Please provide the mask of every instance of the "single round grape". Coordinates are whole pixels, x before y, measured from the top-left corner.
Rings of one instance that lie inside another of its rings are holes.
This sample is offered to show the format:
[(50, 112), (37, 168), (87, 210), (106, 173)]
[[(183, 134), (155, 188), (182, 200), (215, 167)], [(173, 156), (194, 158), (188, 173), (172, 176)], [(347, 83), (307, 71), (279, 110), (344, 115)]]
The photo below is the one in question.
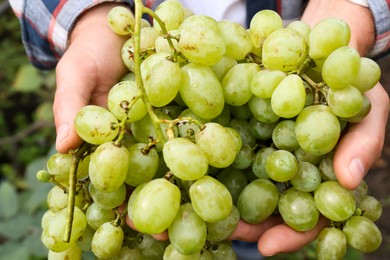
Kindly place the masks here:
[(314, 199), (316, 206), (321, 213), (323, 215), (329, 219), (335, 221), (343, 221), (349, 219), (354, 213), (356, 209), (356, 205), (354, 196), (352, 192), (343, 187), (336, 181), (326, 181), (321, 183), (319, 187), (314, 191)]
[(112, 8), (109, 12), (107, 16), (108, 24), (111, 30), (114, 32), (119, 35), (128, 35), (132, 33), (134, 29), (134, 15), (131, 10), (125, 7), (121, 6), (117, 6)]
[(81, 260), (82, 258), (82, 252), (80, 248), (77, 243), (72, 243), (72, 244), (70, 247), (65, 250), (60, 252), (56, 252), (49, 250), (48, 253), (48, 260), (59, 260), (68, 259)]
[(114, 211), (110, 209), (106, 209), (101, 207), (98, 203), (94, 202), (88, 207), (88, 208), (86, 212), (86, 217), (88, 225), (95, 230), (96, 230), (103, 224), (114, 220), (116, 216)]
[(304, 38), (309, 45), (310, 42), (310, 36), (311, 30), (310, 26), (306, 23), (302, 21), (298, 20), (297, 20), (288, 24), (287, 27), (288, 28), (292, 29), (300, 33)]
[(317, 223), (319, 219), (320, 214), (315, 205), (313, 197), (311, 194), (312, 193), (300, 191), (292, 187), (287, 190), (280, 196), (278, 204), (278, 210), (282, 217), (285, 223), (290, 227), (297, 231), (308, 231), (314, 228)]
[(91, 250), (91, 244), (93, 236), (95, 232), (95, 229), (91, 228), (88, 224), (86, 228), (80, 237), (78, 238), (77, 242), (76, 242), (82, 251), (86, 252), (90, 252)]
[(352, 85), (358, 89), (362, 93), (364, 93), (371, 89), (377, 84), (380, 79), (381, 75), (381, 70), (379, 65), (373, 60), (369, 58), (365, 57), (361, 57), (360, 60), (360, 68), (358, 73), (354, 79), (352, 80), (351, 85)]
[(278, 13), (272, 10), (261, 10), (256, 13), (252, 18), (250, 22), (249, 30), (249, 34), (251, 38), (253, 44), (255, 48), (262, 48), (263, 43), (266, 38), (274, 31), (283, 27), (281, 16)]
[(271, 104), (271, 98), (265, 99), (254, 96), (251, 96), (253, 97), (249, 100), (248, 105), (255, 119), (262, 123), (273, 123), (279, 120), (280, 117), (273, 111)]
[(295, 121), (291, 120), (283, 120), (278, 123), (275, 127), (272, 134), (272, 140), (274, 144), (277, 148), (289, 151), (292, 151), (298, 148), (299, 146), (298, 142), (296, 138), (295, 129)]
[(273, 147), (263, 147), (256, 152), (254, 160), (252, 166), (252, 170), (254, 175), (260, 179), (269, 179), (269, 177), (266, 171), (265, 165), (267, 160), (268, 156), (272, 154), (275, 150)]
[(253, 149), (249, 146), (247, 145), (243, 145), (240, 150), (237, 154), (235, 159), (233, 163), (232, 162), (232, 166), (238, 169), (245, 169), (251, 166), (254, 158), (254, 153)]
[(240, 149), (238, 151), (241, 149), (242, 145), (245, 145), (251, 147), (255, 147), (256, 143), (256, 139), (252, 134), (249, 124), (250, 123), (246, 120), (242, 120), (234, 118), (233, 118), (229, 123), (227, 128), (231, 128), (237, 131), (240, 137), (241, 141)]
[(242, 191), (248, 183), (248, 181), (245, 174), (242, 170), (237, 169), (233, 167), (227, 167), (220, 172), (217, 177), (217, 180), (223, 184), (229, 191), (232, 197), (233, 205), (236, 205), (239, 196)]
[(101, 207), (105, 209), (113, 209), (121, 205), (124, 201), (126, 197), (126, 185), (123, 183), (118, 189), (110, 192), (103, 192), (99, 190), (97, 190), (91, 183), (89, 186), (89, 192), (94, 202), (98, 204)]
[[(200, 129), (200, 125), (194, 122), (189, 121), (182, 124), (178, 125), (179, 135), (182, 137), (191, 137), (191, 136), (196, 134)], [(191, 109), (187, 108), (180, 113), (179, 117), (184, 119), (185, 118), (190, 118), (197, 121), (201, 124), (207, 123), (209, 121), (204, 119), (203, 119), (196, 115)]]
[(279, 84), (286, 76), (287, 75), (283, 72), (278, 70), (270, 70), (265, 69), (258, 71), (252, 78), (250, 85), (250, 89), (253, 94), (254, 95), (260, 98), (271, 98), (273, 93), (275, 89)]
[(249, 121), (249, 126), (252, 134), (256, 139), (263, 140), (267, 140), (272, 138), (272, 133), (275, 127), (278, 123), (278, 121), (277, 121), (273, 123), (263, 123), (257, 120), (256, 118), (252, 117)]
[(319, 156), (311, 154), (306, 151), (300, 147), (298, 147), (295, 151), (294, 149), (294, 154), (299, 162), (302, 161), (309, 162), (313, 164), (314, 165), (318, 165), (323, 157), (322, 155)]
[(228, 217), (220, 221), (212, 223), (206, 222), (207, 228), (207, 241), (214, 242), (219, 242), (227, 239), (233, 232), (237, 226), (240, 219), (240, 215), (239, 211), (237, 207), (233, 206), (231, 212)]
[[(61, 188), (57, 186), (53, 186), (47, 195), (47, 204), (49, 209), (54, 212), (57, 212), (68, 206), (68, 193), (66, 192)], [(84, 192), (83, 190), (79, 190), (76, 195), (75, 198), (75, 206), (82, 208), (85, 203), (85, 199)]]
[(232, 241), (225, 241), (227, 240), (219, 242), (212, 243), (208, 250), (212, 256), (212, 259), (215, 260), (224, 260), (228, 259), (235, 260), (237, 259), (237, 256), (232, 247), (231, 242)]
[(374, 251), (378, 249), (382, 242), (382, 236), (380, 231), (378, 227), (372, 221), (367, 218), (363, 216), (353, 216), (349, 219), (348, 219), (343, 227), (343, 231), (346, 237), (348, 243), (351, 247), (364, 253), (369, 253)]
[(136, 246), (141, 252), (141, 259), (161, 259), (164, 253), (164, 251), (169, 244), (169, 241), (160, 241), (149, 235), (141, 233), (140, 232), (137, 236), (137, 242)]
[(48, 182), (52, 179), (52, 175), (50, 175), (48, 171), (44, 170), (39, 170), (36, 175), (36, 179), (41, 182), (43, 183), (47, 183)]
[(346, 253), (347, 249), (347, 242), (346, 237), (342, 230), (335, 227), (324, 227), (320, 232), (317, 237), (316, 253), (319, 260), (338, 259), (343, 259)]
[(342, 118), (346, 118), (351, 117), (357, 115), (361, 111), (363, 103), (363, 94), (356, 88), (352, 86), (348, 86), (341, 89), (332, 90), (334, 89), (329, 89), (327, 96), (328, 105), (329, 107), (335, 115)]
[(218, 25), (217, 21), (213, 18), (207, 15), (199, 14), (193, 14), (188, 17), (183, 21), (179, 27), (179, 31), (189, 28), (196, 27), (205, 27), (210, 29), (216, 32), (218, 32)]
[(67, 181), (69, 179), (68, 178), (72, 162), (72, 156), (71, 154), (61, 153), (54, 153), (47, 161), (47, 165), (46, 163), (47, 169), (49, 174), (52, 175), (56, 176), (56, 178), (60, 176), (65, 175)]
[(370, 100), (367, 96), (363, 95), (363, 99), (361, 108), (359, 112), (353, 116), (351, 117), (344, 118), (347, 122), (354, 123), (360, 122), (362, 120), (368, 115), (371, 110), (372, 105)]
[(75, 118), (75, 123), (74, 123), (76, 131), (80, 138), (87, 142), (91, 144), (99, 145), (113, 140), (117, 136), (119, 129), (116, 125), (118, 124), (118, 120), (116, 118), (113, 114), (103, 107), (98, 106), (94, 105), (87, 105), (80, 109)]
[(278, 182), (285, 182), (290, 180), (297, 174), (298, 170), (298, 162), (295, 157), (291, 152), (284, 150), (276, 150), (269, 155), (266, 160), (265, 165), (265, 169), (269, 177), (274, 180)]
[(233, 205), (232, 200), (230, 193), (226, 187), (221, 183), (217, 180), (211, 176), (205, 175), (194, 182), (189, 189), (189, 193), (192, 204), (195, 211), (204, 221), (209, 222), (216, 222), (226, 218), (230, 213)]
[(251, 224), (256, 224), (260, 223), (269, 217), (274, 211), (277, 207), (278, 202), (279, 198), (279, 192), (277, 188), (271, 181), (263, 179), (256, 179), (248, 184), (243, 190), (240, 195), (238, 199), (237, 207), (240, 213), (241, 219)]
[(382, 205), (380, 201), (376, 198), (372, 196), (368, 195), (364, 195), (358, 204), (358, 208), (362, 211), (362, 216), (364, 216), (374, 222), (378, 220), (381, 217), (382, 213)]
[(219, 81), (222, 81), (223, 78), (230, 69), (237, 64), (237, 60), (236, 60), (233, 58), (225, 55), (215, 64), (211, 66), (212, 69), (216, 75)]
[(124, 236), (123, 231), (121, 227), (110, 222), (106, 222), (99, 227), (96, 231), (93, 237), (91, 246), (91, 250), (96, 257), (102, 259), (111, 258), (117, 255), (120, 251), (122, 247)]
[(290, 180), (290, 183), (298, 190), (305, 192), (311, 192), (318, 188), (318, 187), (321, 183), (322, 179), (321, 178), (321, 174), (317, 166), (314, 165), (309, 162), (302, 161), (298, 161), (298, 171), (296, 175)]
[(132, 37), (127, 40), (126, 40), (122, 46), (121, 51), (121, 59), (123, 63), (129, 71), (134, 72), (135, 65), (134, 54), (134, 38)]
[(236, 106), (228, 105), (230, 106), (230, 110), (231, 116), (235, 119), (244, 120), (248, 120), (252, 118), (252, 114), (247, 103), (244, 104), (240, 106)]
[(199, 260), (200, 258), (200, 251), (196, 252), (192, 254), (183, 254), (176, 250), (174, 246), (171, 244), (167, 246), (164, 252), (163, 257), (164, 260)]
[(186, 138), (177, 137), (179, 138), (174, 138), (166, 142), (164, 146), (162, 151), (165, 163), (175, 176), (176, 176), (183, 180), (195, 180), (201, 177), (207, 173), (208, 169), (208, 163), (207, 158), (201, 148), (190, 140)]
[[(155, 11), (156, 15), (161, 19), (165, 26), (168, 31), (176, 29), (178, 29), (181, 23), (184, 21), (185, 17), (185, 11), (183, 6), (179, 1), (175, 0), (168, 0), (159, 4)], [(162, 31), (160, 25), (157, 20), (153, 19), (153, 25), (157, 30)]]

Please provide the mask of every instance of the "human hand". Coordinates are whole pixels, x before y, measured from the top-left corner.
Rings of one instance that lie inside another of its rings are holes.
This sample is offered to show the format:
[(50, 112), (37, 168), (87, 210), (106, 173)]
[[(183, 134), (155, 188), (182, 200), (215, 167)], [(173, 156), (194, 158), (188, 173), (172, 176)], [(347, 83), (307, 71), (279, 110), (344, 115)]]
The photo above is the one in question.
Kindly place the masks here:
[(118, 4), (105, 3), (92, 8), (79, 18), (70, 36), (70, 43), (68, 48), (56, 67), (57, 86), (53, 107), (57, 134), (56, 147), (57, 151), (61, 153), (66, 153), (71, 149), (77, 148), (82, 142), (80, 138), (77, 134), (74, 127), (74, 119), (78, 111), (84, 106), (89, 104), (93, 104), (106, 107), (108, 92), (111, 88), (127, 71), (122, 62), (120, 52), (123, 44), (128, 37), (122, 37), (113, 33), (108, 26), (106, 16), (110, 9)]

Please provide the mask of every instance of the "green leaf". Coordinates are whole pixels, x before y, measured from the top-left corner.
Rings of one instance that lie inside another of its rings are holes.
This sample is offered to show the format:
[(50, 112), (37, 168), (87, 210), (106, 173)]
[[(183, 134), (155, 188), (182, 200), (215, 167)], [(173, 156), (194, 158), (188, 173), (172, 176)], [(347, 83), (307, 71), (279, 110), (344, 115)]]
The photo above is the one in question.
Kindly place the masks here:
[(33, 220), (31, 215), (25, 214), (21, 214), (14, 217), (4, 221), (0, 222), (0, 235), (14, 241), (19, 239), (25, 235), (26, 235), (29, 230), (30, 227)]
[(4, 219), (6, 219), (11, 217), (16, 214), (19, 208), (19, 204), (18, 197), (15, 187), (8, 181), (3, 181), (0, 185), (0, 219), (6, 218)]
[(39, 70), (34, 67), (30, 64), (26, 64), (21, 66), (18, 70), (13, 83), (13, 90), (24, 92), (33, 92), (39, 89), (42, 83), (42, 78), (39, 73)]

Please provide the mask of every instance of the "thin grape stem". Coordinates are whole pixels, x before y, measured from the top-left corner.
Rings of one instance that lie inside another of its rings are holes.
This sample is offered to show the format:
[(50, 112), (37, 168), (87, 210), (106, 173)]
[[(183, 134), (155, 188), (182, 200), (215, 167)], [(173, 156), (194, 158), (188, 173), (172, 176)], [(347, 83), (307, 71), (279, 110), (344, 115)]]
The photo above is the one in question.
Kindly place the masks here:
[(119, 135), (117, 139), (115, 140), (114, 145), (118, 147), (120, 147), (122, 145), (122, 141), (126, 132), (126, 130), (125, 125), (127, 120), (125, 119), (121, 121), (119, 125), (120, 129)]
[(87, 143), (83, 143), (78, 150), (74, 152), (74, 151), (71, 152), (72, 156), (72, 161), (69, 175), (69, 179), (68, 196), (67, 217), (64, 237), (63, 241), (67, 243), (69, 243), (72, 229), (74, 212), (76, 191), (77, 181), (77, 171), (79, 162), (82, 157), (91, 145)]
[(142, 0), (135, 0), (135, 19), (134, 42), (134, 60), (135, 64), (134, 68), (134, 72), (136, 76), (136, 81), (137, 87), (141, 94), (142, 99), (152, 120), (153, 126), (156, 132), (157, 138), (159, 142), (165, 143), (166, 139), (162, 131), (159, 121), (160, 121), (153, 108), (147, 96), (144, 88), (142, 79), (141, 74), (140, 64), (141, 59), (140, 54), (140, 41), (141, 21), (144, 8), (145, 9), (143, 5)]

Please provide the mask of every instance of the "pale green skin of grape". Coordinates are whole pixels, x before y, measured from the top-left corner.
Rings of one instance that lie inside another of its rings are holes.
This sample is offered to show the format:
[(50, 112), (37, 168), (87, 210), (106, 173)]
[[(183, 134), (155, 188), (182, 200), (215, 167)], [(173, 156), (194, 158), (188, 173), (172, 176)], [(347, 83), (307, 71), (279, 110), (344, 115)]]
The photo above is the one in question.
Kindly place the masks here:
[(131, 37), (122, 45), (121, 52), (121, 57), (123, 64), (130, 70), (128, 71), (134, 72), (135, 63), (134, 58), (134, 39), (135, 38)]
[(263, 10), (256, 13), (251, 20), (249, 30), (249, 34), (253, 44), (255, 48), (261, 48), (265, 39), (274, 31), (283, 27), (282, 20), (278, 13), (274, 11), (270, 10)]
[[(54, 212), (57, 212), (64, 208), (68, 207), (68, 193), (64, 192), (64, 190), (57, 186), (53, 186), (47, 195), (47, 204), (49, 209)], [(84, 192), (83, 190), (78, 191), (78, 192), (75, 197), (75, 206), (82, 208), (85, 203), (85, 199)]]
[(209, 16), (200, 14), (201, 15), (192, 15), (189, 17), (187, 17), (179, 27), (178, 29), (180, 34), (182, 30), (193, 27), (204, 27), (209, 28), (214, 31), (218, 33), (218, 25), (216, 20)]
[(379, 65), (373, 60), (369, 58), (365, 57), (361, 57), (360, 62), (360, 68), (358, 73), (354, 79), (353, 80), (351, 84), (358, 89), (359, 89), (360, 92), (364, 93), (371, 89), (377, 84), (380, 79), (381, 75), (381, 70)]
[(104, 192), (97, 190), (91, 183), (89, 186), (89, 192), (94, 202), (98, 204), (101, 207), (107, 209), (113, 209), (121, 205), (124, 201), (126, 197), (126, 188), (124, 182), (119, 188), (113, 191), (109, 192), (103, 191)]
[(334, 227), (324, 227), (320, 232), (317, 238), (316, 252), (319, 260), (338, 259), (343, 259), (346, 253), (347, 249), (347, 242), (346, 237), (342, 230)]
[(309, 45), (310, 40), (309, 39), (311, 30), (310, 26), (306, 23), (302, 21), (296, 20), (298, 21), (294, 21), (288, 24), (287, 27), (288, 28), (292, 29), (300, 33), (304, 38)]
[(276, 150), (267, 157), (265, 164), (265, 169), (269, 177), (274, 180), (278, 182), (284, 182), (288, 181), (294, 177), (298, 171), (298, 162), (295, 157), (291, 152), (284, 150)]
[(271, 106), (273, 111), (279, 116), (285, 118), (290, 118), (294, 117), (300, 113), (305, 106), (306, 98), (306, 93), (304, 85), (302, 80), (299, 76), (294, 74), (290, 74), (283, 79), (275, 89), (272, 94), (271, 101)]
[(122, 81), (114, 85), (110, 90), (108, 94), (107, 101), (107, 105), (110, 112), (113, 113), (118, 120), (126, 120), (130, 122), (138, 120), (145, 116), (147, 112), (145, 105), (142, 100), (143, 99), (138, 99), (130, 108), (127, 113), (121, 106), (121, 102), (126, 101), (129, 105), (134, 98), (140, 95), (136, 85), (135, 81), (126, 80), (128, 81)]
[[(165, 1), (160, 4), (156, 9), (155, 12), (158, 17), (163, 21), (165, 26), (168, 31), (178, 29), (181, 23), (184, 21), (185, 17), (185, 13), (183, 5), (178, 1), (174, 1), (170, 0), (169, 1)], [(159, 23), (155, 20), (153, 20), (153, 25), (156, 30), (161, 31), (162, 31)]]
[(296, 119), (296, 135), (299, 145), (307, 152), (318, 156), (323, 155), (331, 151), (336, 145), (339, 139), (341, 130), (339, 121), (335, 115), (330, 111), (329, 107), (322, 105), (313, 105), (303, 109)]
[(181, 197), (179, 188), (165, 179), (154, 179), (149, 182), (140, 190), (135, 198), (135, 200), (129, 210), (132, 211), (131, 216), (134, 225), (140, 232), (148, 234), (157, 234), (162, 232), (168, 228), (174, 219), (180, 206), (180, 201)]
[(148, 145), (143, 143), (137, 143), (128, 148), (129, 154), (129, 165), (125, 181), (126, 184), (133, 186), (137, 186), (154, 178), (157, 172), (159, 165), (159, 156), (156, 149), (150, 149), (147, 154), (143, 154), (142, 151)]
[(248, 33), (246, 29), (240, 24), (232, 21), (226, 20), (218, 20), (219, 33), (223, 39), (225, 43), (226, 49), (225, 55), (229, 56), (236, 60), (244, 60), (247, 54), (251, 52), (253, 48), (252, 42)]
[(251, 166), (254, 158), (254, 152), (252, 148), (247, 145), (243, 145), (240, 150), (237, 154), (235, 159), (233, 163), (232, 162), (232, 166), (238, 169), (245, 169)]
[(247, 103), (244, 104), (240, 106), (236, 106), (228, 105), (230, 106), (230, 110), (233, 118), (241, 120), (247, 120), (251, 119), (252, 115), (252, 114)]
[(305, 161), (311, 163), (315, 165), (318, 165), (323, 157), (322, 155), (319, 156), (311, 154), (306, 151), (300, 147), (298, 147), (295, 151), (294, 149), (294, 154), (299, 162), (301, 161)]
[(256, 118), (252, 117), (249, 122), (249, 124), (252, 134), (256, 139), (263, 140), (267, 140), (272, 138), (272, 134), (273, 130), (278, 123), (278, 121), (277, 121), (273, 123), (263, 123), (257, 120)]
[[(232, 260), (236, 260), (237, 258), (236, 254), (233, 249), (230, 242), (226, 241), (217, 242), (212, 245), (208, 250), (211, 254), (213, 260), (228, 260), (226, 259)], [(217, 249), (213, 249), (214, 244), (216, 247), (217, 245)]]
[(273, 123), (279, 120), (280, 117), (272, 110), (271, 103), (271, 99), (265, 99), (259, 98), (255, 96), (252, 96), (248, 103), (250, 109), (255, 119), (262, 123)]
[(46, 229), (47, 226), (50, 220), (55, 216), (56, 212), (50, 211), (52, 210), (47, 209), (42, 216), (41, 221), (41, 226), (43, 230)]
[(333, 152), (330, 153), (326, 154), (325, 154), (321, 160), (318, 166), (323, 180), (327, 180), (325, 181), (332, 180), (337, 180), (333, 165)]
[(298, 162), (298, 171), (296, 175), (290, 180), (290, 183), (298, 190), (305, 192), (311, 192), (315, 190), (320, 185), (321, 181), (321, 174), (317, 166), (314, 165), (308, 162)]
[(270, 70), (265, 69), (258, 71), (252, 78), (250, 85), (251, 92), (256, 96), (260, 98), (271, 98), (273, 93), (275, 89), (279, 84), (286, 76), (287, 75), (283, 72), (278, 70)]
[(88, 224), (86, 228), (80, 237), (78, 238), (77, 242), (76, 242), (82, 251), (87, 251), (85, 252), (91, 251), (91, 244), (93, 236), (95, 232), (95, 229), (91, 228)]
[(362, 200), (358, 203), (358, 208), (363, 212), (363, 216), (367, 217), (369, 219), (374, 222), (378, 220), (381, 217), (382, 213), (382, 205), (380, 201), (376, 198), (372, 196), (368, 195), (364, 196), (363, 196)]
[(136, 247), (140, 249), (142, 258), (140, 259), (160, 259), (161, 257), (164, 253), (165, 248), (169, 245), (169, 241), (161, 241), (157, 240), (151, 236), (146, 234), (142, 234), (142, 241), (138, 243), (137, 243)]
[(250, 147), (255, 147), (257, 141), (255, 137), (253, 136), (250, 128), (249, 123), (247, 120), (242, 120), (234, 118), (229, 122), (229, 123), (227, 128), (231, 128), (236, 130), (239, 133), (241, 141), (241, 146), (246, 145)]
[(133, 218), (133, 213), (134, 205), (137, 199), (137, 197), (139, 193), (142, 189), (147, 183), (143, 183), (139, 185), (138, 185), (132, 192), (129, 198), (127, 205), (128, 210), (127, 212), (130, 220), (134, 219)]
[(211, 122), (214, 122), (219, 124), (223, 126), (227, 126), (228, 125), (231, 118), (230, 110), (230, 106), (224, 105), (224, 107), (221, 113), (216, 117), (211, 120)]
[(213, 242), (219, 242), (224, 240), (228, 238), (233, 232), (237, 226), (239, 222), (240, 218), (240, 214), (237, 208), (238, 207), (233, 206), (231, 212), (228, 217), (220, 221), (213, 223), (206, 223), (207, 227), (207, 240)]
[(195, 180), (201, 177), (207, 173), (208, 169), (208, 163), (207, 158), (201, 148), (187, 138), (181, 138), (177, 137), (166, 142), (162, 151), (164, 160), (166, 164), (173, 174), (179, 178), (183, 180)]
[(228, 56), (223, 56), (220, 61), (219, 61), (215, 64), (211, 66), (212, 69), (216, 75), (219, 81), (222, 81), (223, 78), (230, 69), (237, 64), (237, 60)]
[[(229, 167), (224, 169), (218, 174), (217, 179), (220, 182), (228, 189), (232, 197), (233, 203), (233, 205), (237, 205), (237, 201), (239, 196), (241, 192), (245, 187), (248, 183), (247, 177), (246, 176), (243, 170), (237, 169), (233, 167)], [(232, 211), (230, 215), (232, 214), (233, 210)]]
[(57, 179), (58, 176), (64, 175), (68, 176), (68, 174), (70, 170), (72, 161), (72, 156), (71, 154), (67, 154), (55, 153), (47, 160), (47, 169), (50, 175), (55, 175)]
[(263, 44), (262, 53), (262, 61), (265, 68), (272, 70), (279, 70), (285, 72), (297, 70), (303, 63), (307, 58), (308, 53), (309, 49), (305, 39), (301, 34), (292, 29), (288, 28), (282, 28), (275, 31), (268, 36), (265, 40)]
[(77, 243), (73, 243), (70, 248), (69, 248), (64, 251), (60, 252), (56, 252), (49, 250), (48, 253), (48, 260), (54, 260), (73, 259), (82, 259), (82, 252), (80, 248)]
[(241, 193), (238, 200), (237, 207), (240, 211), (241, 219), (251, 224), (256, 224), (260, 223), (268, 218), (274, 211), (277, 207), (279, 198), (279, 192), (275, 185), (271, 181), (262, 179), (256, 179), (247, 185)]
[(91, 250), (97, 258), (105, 259), (106, 258), (110, 258), (116, 256), (120, 251), (122, 247), (124, 236), (123, 230), (120, 226), (116, 226), (109, 222), (106, 222), (97, 229), (93, 237), (91, 246)]
[(126, 147), (122, 146), (118, 147), (114, 143), (110, 142), (106, 142), (98, 147), (91, 156), (89, 167), (89, 177), (92, 184), (96, 189), (102, 192), (111, 192), (117, 190), (124, 183), (129, 165), (129, 153)]
[[(188, 130), (191, 129), (192, 129), (194, 134), (195, 134), (200, 130), (200, 126), (199, 125), (195, 123), (191, 123), (187, 122), (187, 123), (178, 126), (179, 135), (182, 137), (187, 137), (188, 135)], [(203, 124), (209, 122), (209, 120), (206, 120), (201, 118), (194, 113), (188, 108), (184, 110), (183, 110), (179, 117), (184, 118), (191, 118), (191, 119), (199, 121), (200, 124)]]
[(299, 146), (295, 133), (295, 121), (291, 120), (283, 120), (278, 123), (275, 127), (272, 134), (272, 140), (275, 145), (280, 149), (286, 150), (288, 151), (292, 151), (298, 148)]
[(189, 193), (192, 204), (195, 211), (204, 221), (213, 223), (214, 222), (220, 221), (228, 216), (230, 213), (233, 205), (232, 198), (229, 191), (224, 185), (214, 178), (206, 175), (200, 178), (193, 183), (189, 189)]
[(316, 206), (320, 213), (329, 219), (335, 221), (343, 221), (349, 219), (354, 213), (356, 209), (356, 204), (354, 196), (352, 192), (343, 187), (336, 181), (327, 181), (321, 183), (319, 187), (314, 191), (314, 199)]
[(74, 122), (76, 131), (80, 138), (87, 142), (91, 144), (98, 145), (111, 141), (117, 136), (119, 129), (117, 126), (114, 130), (111, 126), (118, 124), (118, 121), (114, 115), (106, 109), (102, 107), (94, 105), (87, 105), (80, 109), (80, 110), (77, 114)]
[(364, 253), (369, 253), (374, 251), (378, 249), (382, 242), (382, 236), (380, 231), (376, 224), (367, 218), (363, 216), (353, 216), (347, 220), (343, 228), (343, 231), (346, 236), (348, 244), (352, 247)]
[(154, 45), (156, 40), (160, 35), (158, 30), (157, 30), (153, 27), (143, 27), (142, 29), (141, 27), (140, 36), (141, 39), (140, 44), (140, 50), (143, 51), (149, 50), (154, 48)]
[(325, 59), (336, 49), (343, 46), (347, 46), (349, 42), (351, 33), (348, 24), (344, 21), (340, 19), (334, 18), (328, 18), (320, 21), (311, 29), (309, 37), (309, 43), (310, 47), (309, 54), (310, 57), (317, 60), (321, 59)]
[(136, 248), (137, 247), (131, 248), (130, 248), (127, 246), (122, 246), (121, 250), (117, 256), (115, 256), (113, 260), (117, 260), (128, 259), (140, 260), (141, 258), (141, 253), (140, 249)]
[(348, 86), (341, 89), (333, 90), (329, 89), (327, 97), (328, 105), (334, 114), (339, 117), (344, 118), (352, 117), (356, 115), (361, 111), (363, 103), (363, 94), (356, 88), (352, 86)]
[(223, 110), (225, 102), (222, 87), (218, 79), (212, 69), (208, 66), (190, 63), (181, 68), (181, 72), (182, 79), (179, 92), (186, 105), (197, 115), (201, 118), (208, 120), (217, 117)]
[(337, 49), (330, 54), (325, 61), (322, 68), (322, 76), (324, 81), (330, 88), (335, 89), (341, 89), (346, 87), (350, 85), (358, 73), (360, 68), (360, 55), (356, 50), (348, 46), (344, 46)]
[[(166, 38), (161, 35), (156, 39), (155, 44), (155, 49), (156, 53), (163, 52), (168, 52), (172, 51), (168, 41)], [(179, 51), (178, 41), (173, 39), (171, 41), (175, 49), (175, 50)], [(178, 34), (178, 30), (169, 30), (168, 33), (172, 36), (177, 36)]]
[(196, 143), (201, 149), (204, 153), (208, 161), (209, 165), (219, 168), (224, 168), (232, 164), (237, 154), (236, 145), (231, 134), (226, 131), (224, 127), (216, 123), (207, 123), (202, 131), (199, 131), (196, 136)]
[(113, 210), (100, 207), (98, 204), (93, 202), (88, 208), (86, 212), (86, 217), (88, 225), (92, 228), (96, 230), (103, 224), (114, 220), (116, 216)]
[(163, 257), (164, 260), (200, 260), (200, 252), (198, 252), (191, 254), (188, 255), (182, 254), (176, 250), (172, 244), (171, 244), (167, 246), (164, 252)]
[(188, 255), (196, 253), (200, 251), (203, 247), (206, 241), (207, 229), (205, 221), (199, 217), (192, 207), (191, 203), (186, 203), (181, 205), (176, 216), (174, 220), (168, 228), (168, 232), (169, 238), (173, 247), (181, 254)]
[(260, 179), (268, 179), (270, 178), (267, 173), (265, 168), (265, 164), (268, 157), (270, 155), (275, 151), (275, 149), (271, 147), (265, 147), (263, 148), (262, 148), (256, 152), (252, 166), (252, 170), (255, 175)]
[(250, 89), (250, 84), (253, 77), (260, 69), (259, 65), (255, 63), (239, 63), (230, 69), (226, 74), (223, 79), (221, 83), (224, 95), (225, 103), (235, 106), (240, 106), (245, 104), (249, 101), (253, 94)]
[(109, 11), (109, 12), (107, 16), (108, 24), (111, 30), (117, 34), (120, 35), (127, 35), (131, 33), (133, 31), (134, 27), (134, 15), (129, 9), (122, 6), (118, 6), (113, 8)]
[(282, 217), (285, 223), (290, 227), (297, 231), (308, 231), (314, 228), (318, 222), (320, 213), (316, 208), (313, 197), (310, 193), (306, 192), (300, 191), (294, 188), (289, 188), (285, 193), (280, 196), (278, 204), (278, 210)]
[(42, 241), (46, 248), (52, 251), (56, 252), (60, 252), (65, 250), (69, 248), (72, 244), (76, 242), (78, 238), (82, 235), (87, 225), (87, 221), (85, 215), (79, 208), (75, 207), (74, 209), (73, 222), (69, 243), (63, 241), (65, 233), (67, 214), (68, 209), (66, 208), (59, 211), (50, 216), (44, 229), (41, 237)]
[(362, 106), (361, 110), (355, 115), (351, 117), (345, 118), (343, 119), (346, 121), (350, 123), (357, 123), (364, 119), (368, 114), (371, 110), (371, 103), (368, 97), (364, 95), (363, 94), (363, 99)]

